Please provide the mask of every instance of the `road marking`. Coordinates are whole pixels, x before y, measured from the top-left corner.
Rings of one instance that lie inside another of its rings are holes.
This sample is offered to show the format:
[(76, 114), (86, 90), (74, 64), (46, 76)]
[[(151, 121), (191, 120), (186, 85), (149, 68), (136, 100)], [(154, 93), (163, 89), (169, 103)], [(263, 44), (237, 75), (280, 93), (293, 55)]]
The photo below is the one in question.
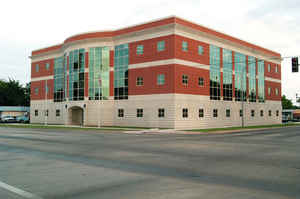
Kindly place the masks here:
[(0, 187), (5, 189), (11, 192), (26, 198), (31, 199), (43, 199), (40, 197), (35, 195), (28, 192), (22, 190), (18, 188), (12, 186), (0, 181)]

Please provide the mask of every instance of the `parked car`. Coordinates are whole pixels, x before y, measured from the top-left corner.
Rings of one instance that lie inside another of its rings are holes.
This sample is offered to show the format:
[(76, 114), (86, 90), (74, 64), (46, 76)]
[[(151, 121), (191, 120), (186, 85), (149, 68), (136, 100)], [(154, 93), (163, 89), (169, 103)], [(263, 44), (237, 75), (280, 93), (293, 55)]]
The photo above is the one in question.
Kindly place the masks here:
[(16, 118), (16, 122), (21, 123), (29, 123), (29, 117), (27, 116), (21, 115), (23, 116), (17, 116)]
[(1, 120), (2, 122), (3, 123), (12, 123), (16, 122), (16, 118), (12, 116), (4, 116), (4, 118), (3, 116)]

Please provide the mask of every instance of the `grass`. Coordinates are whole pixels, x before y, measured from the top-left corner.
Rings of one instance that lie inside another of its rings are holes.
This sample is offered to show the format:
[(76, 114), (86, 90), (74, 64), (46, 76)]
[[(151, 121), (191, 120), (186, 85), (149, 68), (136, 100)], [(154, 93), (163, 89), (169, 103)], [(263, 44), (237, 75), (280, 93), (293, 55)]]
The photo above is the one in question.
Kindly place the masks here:
[(131, 130), (124, 127), (102, 127), (98, 128), (94, 127), (87, 127), (89, 128), (82, 127), (64, 126), (54, 125), (50, 125), (32, 124), (0, 124), (0, 127), (15, 128), (24, 128), (41, 129), (60, 129), (65, 130), (69, 129), (74, 130), (110, 130), (122, 131), (127, 130)]
[(240, 127), (235, 127), (219, 128), (203, 129), (196, 129), (188, 130), (186, 131), (197, 132), (209, 132), (226, 131), (240, 130), (255, 129), (272, 128), (279, 128), (291, 126), (296, 126), (300, 125), (299, 123), (291, 123), (287, 124), (283, 124), (267, 125), (252, 126)]

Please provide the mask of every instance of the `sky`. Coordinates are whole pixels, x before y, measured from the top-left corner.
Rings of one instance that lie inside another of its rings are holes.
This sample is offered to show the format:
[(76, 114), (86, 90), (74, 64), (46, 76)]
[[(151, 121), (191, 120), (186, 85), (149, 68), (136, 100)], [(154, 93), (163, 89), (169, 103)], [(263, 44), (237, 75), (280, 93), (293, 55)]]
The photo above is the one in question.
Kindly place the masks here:
[[(6, 79), (11, 78), (17, 80), (24, 84), (30, 81), (30, 59), (31, 51), (53, 45), (61, 43), (68, 37), (80, 33), (101, 30), (113, 30), (173, 15), (205, 26), (280, 53), (283, 57), (300, 56), (300, 0), (225, 0), (184, 0), (179, 1), (169, 0), (116, 0), (112, 1), (94, 0), (79, 1), (75, 0), (28, 0), (24, 1), (16, 0), (10, 0), (0, 2), (0, 79)], [(282, 93), (295, 102), (296, 93), (300, 94), (300, 73), (291, 73), (291, 59), (286, 58), (282, 62)]]

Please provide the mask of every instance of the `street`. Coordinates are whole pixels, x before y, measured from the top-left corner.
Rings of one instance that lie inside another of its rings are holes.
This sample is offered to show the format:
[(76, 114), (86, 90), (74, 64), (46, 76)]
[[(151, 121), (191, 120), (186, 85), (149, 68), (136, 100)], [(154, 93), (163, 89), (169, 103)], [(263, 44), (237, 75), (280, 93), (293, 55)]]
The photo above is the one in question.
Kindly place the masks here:
[(196, 199), (200, 198), (211, 199), (278, 199), (300, 198), (300, 127), (292, 127), (227, 134), (193, 135), (152, 133), (138, 134), (127, 134), (119, 132), (72, 130), (5, 128), (0, 127), (0, 199), (38, 198), (47, 199), (151, 199)]

